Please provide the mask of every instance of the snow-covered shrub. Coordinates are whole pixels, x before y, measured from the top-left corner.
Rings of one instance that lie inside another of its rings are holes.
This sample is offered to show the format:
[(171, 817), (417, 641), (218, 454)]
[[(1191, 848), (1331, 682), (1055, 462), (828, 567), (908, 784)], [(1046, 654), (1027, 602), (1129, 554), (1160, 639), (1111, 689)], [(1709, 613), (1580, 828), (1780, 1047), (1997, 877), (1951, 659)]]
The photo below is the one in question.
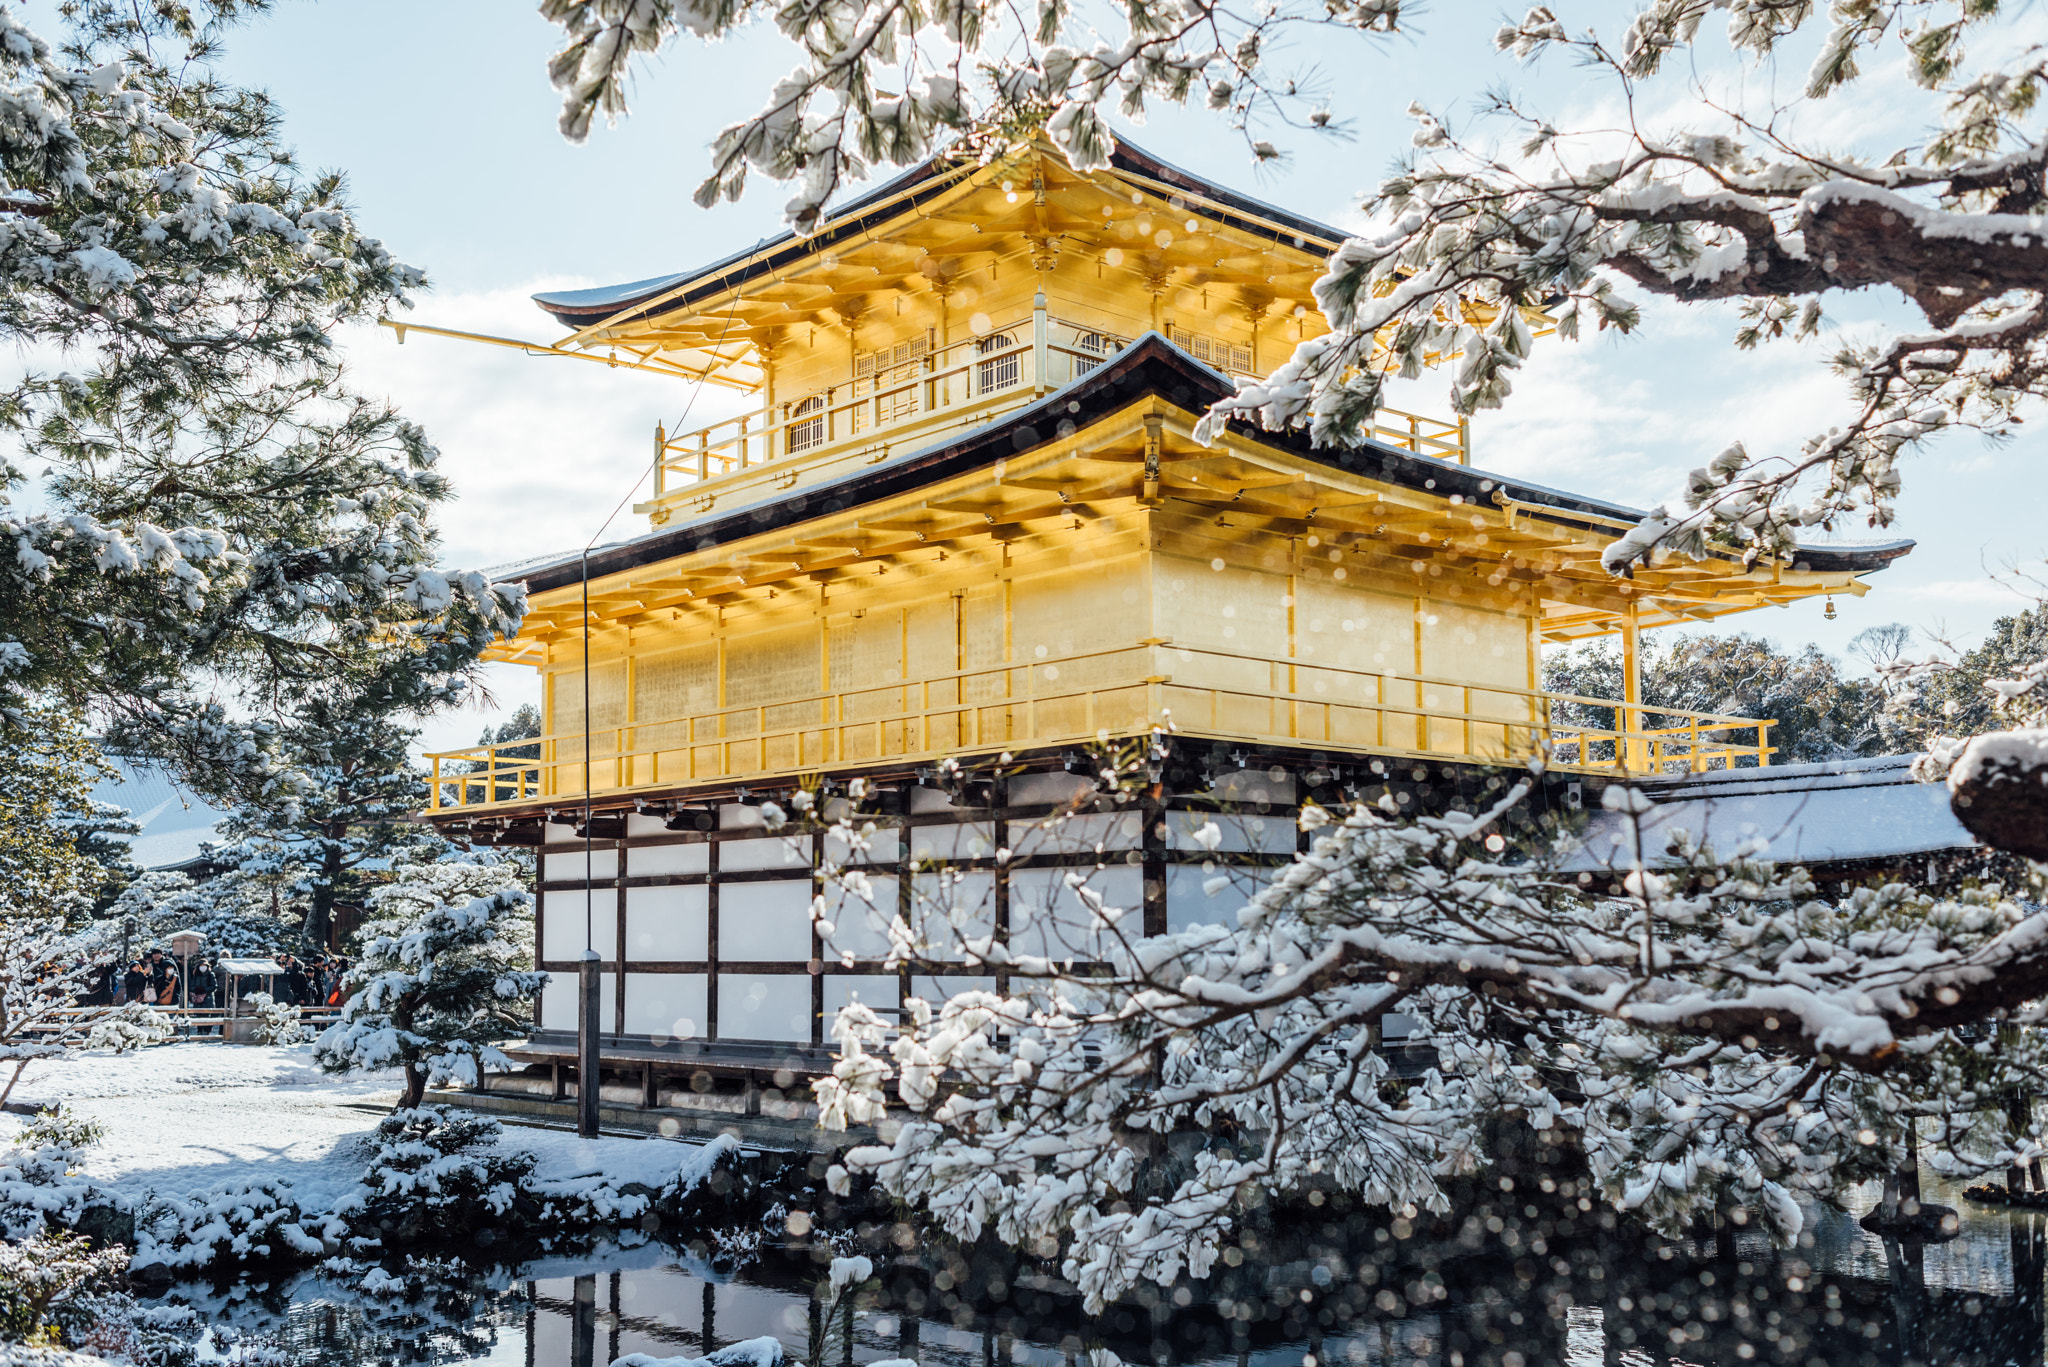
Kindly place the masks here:
[(432, 1235), (456, 1235), (505, 1220), (524, 1195), (536, 1160), (528, 1153), (498, 1149), (502, 1128), (496, 1120), (431, 1108), (401, 1109), (378, 1124), (374, 1151), (360, 1185), (336, 1202), (332, 1213), (360, 1248), (382, 1241), (407, 1244)]
[[(118, 1363), (147, 1364), (151, 1367), (181, 1367), (195, 1359), (195, 1344), (208, 1328), (198, 1313), (188, 1306), (155, 1302), (140, 1302), (128, 1291), (88, 1289), (60, 1304), (54, 1319), (65, 1340), (81, 1352)], [(264, 1367), (257, 1358), (229, 1358), (240, 1367)], [(8, 1367), (5, 1359), (0, 1357), (0, 1367)]]
[(0, 1339), (16, 1343), (42, 1341), (56, 1322), (63, 1303), (95, 1287), (106, 1285), (119, 1275), (127, 1263), (126, 1251), (118, 1248), (94, 1251), (83, 1237), (65, 1234), (37, 1234), (23, 1241), (0, 1243)]
[(530, 1153), (499, 1147), (503, 1128), (493, 1119), (432, 1107), (401, 1110), (379, 1123), (375, 1150), (360, 1185), (336, 1202), (324, 1233), (347, 1241), (356, 1251), (452, 1236), (496, 1225), (517, 1225), (557, 1230), (578, 1226), (615, 1225), (639, 1219), (652, 1209), (657, 1192), (598, 1173), (541, 1179), (534, 1174), (535, 1160)]
[(173, 1017), (139, 1002), (127, 1004), (94, 1020), (84, 1037), (83, 1047), (88, 1050), (104, 1050), (117, 1053), (161, 1043), (177, 1038), (177, 1022)]
[(695, 1150), (679, 1169), (652, 1194), (653, 1208), (666, 1218), (702, 1214), (713, 1206), (728, 1206), (742, 1202), (751, 1190), (736, 1162), (742, 1150), (738, 1140), (730, 1134), (721, 1134)]
[(417, 1108), (428, 1086), (445, 1080), (474, 1085), (486, 1068), (510, 1069), (512, 1062), (494, 1044), (531, 1028), (526, 1006), (546, 982), (546, 975), (532, 971), (532, 898), (516, 884), (521, 875), (518, 865), (449, 863), (401, 867), (394, 883), (372, 894), (372, 905), (382, 916), (359, 931), (358, 961), (345, 982), (351, 993), (338, 1022), (320, 1035), (314, 1053), (324, 1068), (337, 1073), (403, 1067), (407, 1080), (401, 1108)]
[(268, 1045), (292, 1045), (304, 1042), (311, 1033), (301, 1022), (301, 1012), (297, 1006), (278, 1002), (268, 993), (255, 993), (245, 999), (252, 1010), (255, 1021), (252, 1033), (257, 1043)]
[[(612, 1367), (781, 1367), (785, 1360), (784, 1352), (779, 1342), (770, 1336), (735, 1342), (702, 1358), (678, 1356), (657, 1358), (647, 1354), (633, 1353), (615, 1359)], [(898, 1362), (874, 1364), (874, 1367), (900, 1367)]]
[(204, 1194), (186, 1199), (152, 1194), (137, 1213), (134, 1266), (191, 1269), (318, 1256), (324, 1250), (320, 1239), (307, 1231), (289, 1184), (273, 1180), (227, 1182)]
[(0, 1154), (0, 1228), (10, 1240), (28, 1239), (46, 1232), (50, 1226), (74, 1225), (96, 1194), (95, 1184), (78, 1172), (83, 1152), (102, 1138), (102, 1127), (58, 1107), (41, 1112), (19, 1132), (10, 1146)]

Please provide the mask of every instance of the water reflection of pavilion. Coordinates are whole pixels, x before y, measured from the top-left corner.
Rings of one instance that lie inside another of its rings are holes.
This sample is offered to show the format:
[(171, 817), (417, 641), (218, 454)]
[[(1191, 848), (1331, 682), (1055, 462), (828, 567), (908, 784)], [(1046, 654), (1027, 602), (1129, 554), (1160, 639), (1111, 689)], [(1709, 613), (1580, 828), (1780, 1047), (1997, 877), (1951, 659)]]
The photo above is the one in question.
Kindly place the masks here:
[[(2044, 1361), (2043, 1279), (2048, 1273), (2048, 1217), (1972, 1217), (1962, 1238), (1948, 1245), (1906, 1245), (1866, 1235), (1845, 1215), (1817, 1218), (1809, 1245), (1783, 1252), (1742, 1245), (1735, 1260), (1717, 1260), (1712, 1251), (1614, 1235), (1555, 1246), (1509, 1239), (1376, 1240), (1369, 1218), (1344, 1216), (1341, 1240), (1293, 1227), (1269, 1231), (1256, 1257), (1175, 1289), (1144, 1292), (1091, 1319), (1056, 1275), (1027, 1268), (1002, 1251), (919, 1247), (883, 1267), (881, 1293), (847, 1320), (850, 1330), (815, 1367), (853, 1367), (907, 1357), (926, 1367), (1083, 1367), (1092, 1349), (1107, 1348), (1123, 1361), (1193, 1367), (1577, 1367), (1824, 1362), (1829, 1367), (1990, 1367)], [(781, 1341), (792, 1360), (803, 1360), (823, 1310), (813, 1287), (823, 1271), (802, 1248), (775, 1250), (737, 1276), (652, 1244), (586, 1269), (558, 1262), (528, 1280), (527, 1362), (598, 1367), (630, 1354), (699, 1356), (764, 1334)]]

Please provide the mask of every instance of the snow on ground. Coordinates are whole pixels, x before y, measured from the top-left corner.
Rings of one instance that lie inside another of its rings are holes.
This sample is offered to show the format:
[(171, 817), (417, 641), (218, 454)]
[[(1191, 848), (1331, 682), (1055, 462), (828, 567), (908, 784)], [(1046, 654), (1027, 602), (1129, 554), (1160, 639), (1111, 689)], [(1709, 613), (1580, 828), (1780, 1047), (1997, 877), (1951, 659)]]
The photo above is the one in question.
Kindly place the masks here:
[[(231, 1180), (288, 1180), (305, 1212), (322, 1212), (359, 1181), (367, 1158), (369, 1137), (400, 1096), (400, 1075), (395, 1071), (342, 1079), (321, 1073), (309, 1048), (177, 1042), (122, 1054), (89, 1053), (31, 1065), (10, 1098), (34, 1105), (65, 1104), (76, 1114), (102, 1123), (106, 1138), (86, 1156), (84, 1171), (95, 1181), (128, 1199), (150, 1191), (189, 1196)], [(698, 1155), (701, 1146), (666, 1139), (611, 1137), (585, 1141), (569, 1132), (507, 1124), (503, 1146), (535, 1153), (538, 1177), (556, 1179), (601, 1173), (617, 1181), (657, 1185)], [(13, 1135), (26, 1117), (0, 1114), (0, 1140)]]

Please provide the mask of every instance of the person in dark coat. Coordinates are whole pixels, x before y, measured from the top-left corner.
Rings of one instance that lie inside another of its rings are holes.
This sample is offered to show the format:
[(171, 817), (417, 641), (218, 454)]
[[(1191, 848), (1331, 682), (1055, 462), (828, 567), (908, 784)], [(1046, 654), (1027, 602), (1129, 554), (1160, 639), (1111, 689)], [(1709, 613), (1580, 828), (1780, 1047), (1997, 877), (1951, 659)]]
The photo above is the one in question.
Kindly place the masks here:
[(283, 976), (284, 997), (292, 1006), (303, 1006), (311, 1002), (311, 984), (305, 965), (292, 956), (284, 956), (285, 972)]
[(142, 961), (138, 960), (129, 965), (122, 979), (123, 1003), (132, 1003), (140, 1000), (150, 981), (149, 976)]
[(215, 996), (219, 989), (218, 977), (210, 960), (202, 958), (193, 963), (187, 984), (193, 1008), (210, 1008), (218, 1005)]

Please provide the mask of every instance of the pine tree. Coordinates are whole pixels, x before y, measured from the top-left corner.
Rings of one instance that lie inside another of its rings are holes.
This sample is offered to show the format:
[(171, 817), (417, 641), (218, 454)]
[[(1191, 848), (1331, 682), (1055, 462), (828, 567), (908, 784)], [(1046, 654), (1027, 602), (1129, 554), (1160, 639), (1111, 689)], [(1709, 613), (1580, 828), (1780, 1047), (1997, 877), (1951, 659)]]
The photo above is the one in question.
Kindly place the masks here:
[(90, 790), (110, 769), (74, 714), (60, 708), (44, 707), (22, 712), (23, 726), (0, 728), (0, 791), (5, 791), (9, 817), (0, 827), (0, 916), (33, 915), (77, 918), (117, 892), (133, 869), (125, 843), (107, 838), (112, 833), (137, 829), (124, 810), (93, 800)]
[(396, 722), (391, 709), (361, 696), (312, 698), (279, 732), (280, 755), (307, 781), (284, 800), (245, 804), (223, 823), (224, 833), (301, 871), (295, 886), (306, 938), (317, 946), (328, 943), (336, 904), (361, 901), (393, 866), (431, 862), (453, 848), (432, 829), (411, 819), (428, 797), (425, 782), (410, 753), (418, 733)]
[(2000, 722), (1997, 694), (1987, 686), (1992, 680), (2020, 679), (2048, 655), (2048, 607), (2038, 607), (1997, 620), (1983, 642), (1940, 665), (1889, 669), (1888, 674), (1894, 680), (1886, 724), (1900, 749), (1925, 749), (1944, 736), (1967, 736), (1992, 729)]
[(252, 6), (239, 1), (145, 6), (78, 0), (61, 8), (69, 27), (62, 50), (0, 13), (0, 106), (16, 110), (1, 141), (0, 340), (74, 358), (71, 371), (28, 374), (0, 392), (0, 417), (15, 434), (19, 463), (0, 464), (0, 483), (19, 485), (24, 468), (46, 469), (37, 513), (0, 500), (0, 726), (19, 728), (38, 697), (88, 712), (121, 752), (170, 759), (201, 793), (286, 803), (300, 783), (278, 753), (278, 734), (310, 699), (364, 696), (417, 712), (460, 698), (479, 651), (524, 611), (519, 589), (437, 569), (432, 512), (450, 493), (425, 434), (388, 406), (349, 389), (331, 340), (334, 328), (404, 306), (425, 279), (356, 227), (340, 175), (303, 173), (281, 136), (279, 108), (262, 92), (225, 84), (215, 72), (222, 30)]
[(486, 1069), (512, 1066), (495, 1042), (530, 1031), (528, 1004), (546, 982), (546, 975), (533, 971), (533, 926), (530, 896), (516, 884), (523, 871), (512, 861), (414, 865), (397, 871), (397, 880), (371, 894), (372, 909), (380, 916), (359, 931), (358, 958), (344, 985), (349, 994), (341, 1019), (320, 1036), (314, 1051), (324, 1069), (340, 1073), (402, 1067), (406, 1078), (400, 1110), (418, 1106), (428, 1086), (447, 1079), (474, 1085)]

